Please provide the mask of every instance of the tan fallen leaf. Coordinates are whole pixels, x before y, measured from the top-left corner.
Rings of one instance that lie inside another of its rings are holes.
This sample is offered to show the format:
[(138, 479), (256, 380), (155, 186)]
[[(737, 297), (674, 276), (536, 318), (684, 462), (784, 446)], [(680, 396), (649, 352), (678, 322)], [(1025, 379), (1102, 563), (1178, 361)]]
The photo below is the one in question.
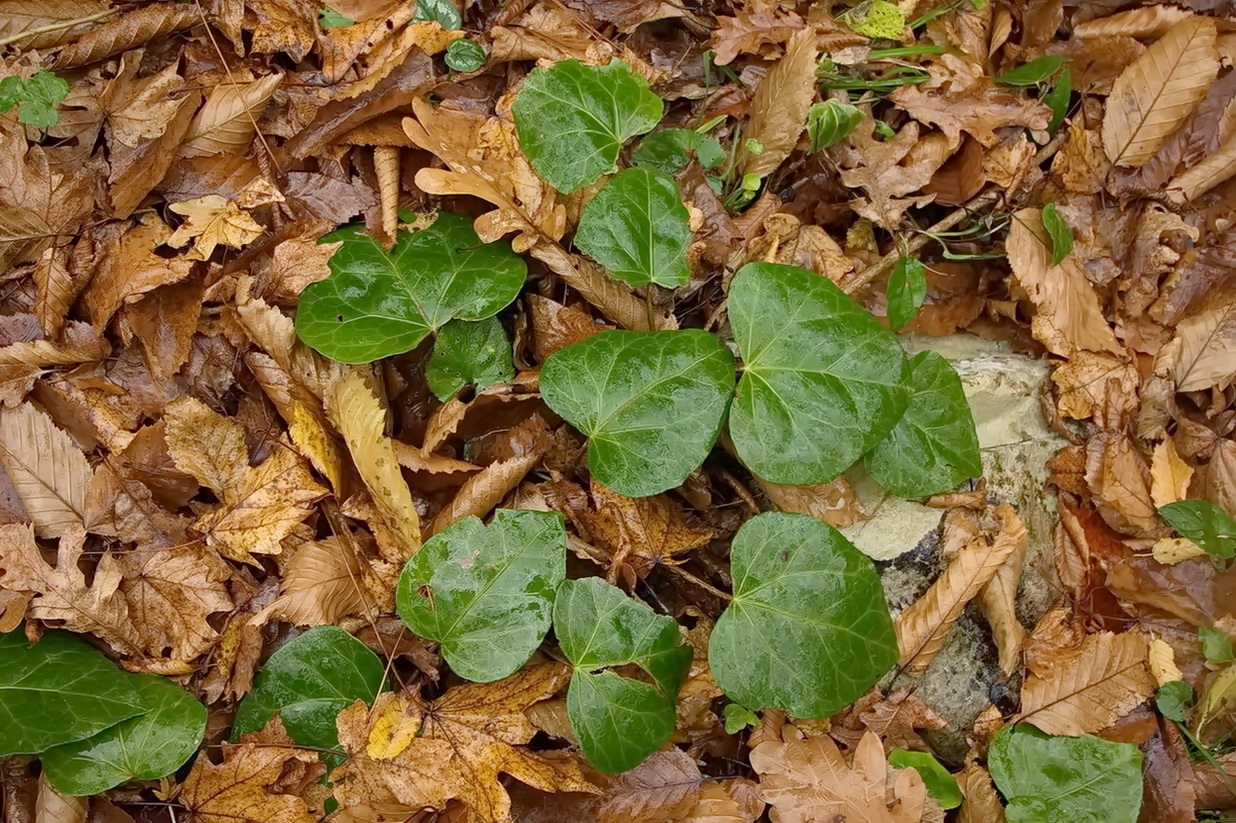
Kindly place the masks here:
[(958, 813), (958, 823), (1003, 823), (1005, 819), (1004, 807), (996, 791), (990, 776), (986, 770), (974, 763), (969, 763), (963, 771), (956, 775), (958, 785), (962, 792), (963, 801)]
[(776, 169), (789, 155), (806, 125), (807, 114), (816, 93), (816, 39), (814, 28), (805, 27), (787, 39), (784, 55), (762, 78), (753, 96), (744, 139), (758, 144), (759, 151), (751, 150), (749, 141), (745, 143), (741, 158), (743, 172), (763, 178)]
[(1020, 668), (1022, 648), (1026, 633), (1017, 614), (1017, 597), (1028, 546), (1028, 538), (1023, 538), (1015, 543), (1014, 548), (997, 570), (995, 575), (981, 590), (979, 596), (979, 606), (991, 629), (998, 653), (1000, 671), (1005, 677), (1009, 677)]
[(808, 514), (823, 520), (836, 528), (844, 528), (869, 518), (848, 480), (842, 475), (830, 483), (801, 486), (790, 486), (758, 481), (772, 503), (781, 511)]
[(895, 623), (901, 655), (898, 666), (912, 674), (923, 672), (941, 647), (946, 637), (968, 603), (994, 578), (1007, 559), (1016, 552), (1023, 551), (1027, 538), (1025, 526), (1009, 503), (996, 505), (993, 515), (996, 520), (993, 533), (979, 534), (962, 548), (946, 569), (925, 594), (897, 617)]
[(592, 510), (588, 510), (581, 519), (592, 542), (608, 550), (611, 555), (611, 574), (628, 565), (636, 578), (643, 579), (660, 564), (678, 564), (677, 556), (704, 546), (714, 537), (714, 531), (686, 514), (682, 506), (663, 495), (634, 499), (618, 495), (593, 478), (591, 484)]
[(318, 541), (305, 541), (290, 557), (283, 569), (280, 597), (253, 619), (259, 623), (273, 617), (301, 626), (335, 625), (346, 615), (377, 612), (363, 584), (364, 562), (347, 542), (335, 536)]
[[(771, 3), (751, 3), (735, 8), (736, 16), (718, 16), (710, 41), (715, 53), (716, 65), (728, 65), (741, 54), (759, 53), (764, 46), (785, 44), (796, 32), (803, 30), (805, 23), (797, 13)], [(861, 43), (863, 38), (857, 37), (855, 43)]]
[(340, 490), (344, 481), (345, 447), (328, 422), (320, 400), (269, 356), (260, 352), (251, 352), (244, 358), (254, 376), (286, 422), (292, 443), (330, 483), (332, 489)]
[(1180, 174), (1167, 185), (1166, 192), (1170, 201), (1178, 207), (1190, 202), (1230, 179), (1236, 172), (1236, 137), (1231, 137), (1215, 151), (1207, 155), (1195, 165)]
[(1176, 330), (1176, 338), (1160, 352), (1159, 359), (1167, 361), (1165, 365), (1172, 370), (1178, 392), (1209, 389), (1213, 386), (1223, 390), (1236, 379), (1236, 301), (1230, 301), (1222, 305), (1207, 308), (1180, 321)]
[(13, 409), (0, 408), (0, 463), (4, 468), (34, 525), (36, 533), (41, 537), (59, 537), (81, 527), (86, 508), (86, 494), (91, 475), (87, 460), (70, 436), (56, 426), (49, 415), (31, 404), (24, 404)]
[(179, 798), (188, 811), (189, 819), (195, 823), (314, 823), (316, 816), (311, 814), (305, 800), (298, 796), (298, 786), (288, 786), (284, 781), (291, 766), (303, 774), (318, 775), (322, 770), (317, 753), (287, 745), (268, 745), (261, 743), (246, 743), (231, 745), (224, 743), (223, 762), (217, 765), (211, 763), (205, 750), (200, 752), (181, 788)]
[(21, 35), (21, 44), (28, 49), (44, 49), (74, 40), (79, 37), (94, 24), (94, 15), (111, 16), (105, 4), (97, 0), (3, 0), (0, 4), (0, 37), (8, 38)]
[(890, 770), (879, 738), (873, 732), (864, 735), (855, 749), (852, 764), (847, 764), (836, 744), (828, 736), (804, 738), (795, 727), (787, 725), (782, 730), (782, 741), (767, 740), (754, 747), (750, 755), (751, 765), (760, 778), (759, 797), (771, 805), (770, 818), (774, 823), (807, 823), (835, 819), (867, 823), (919, 823), (934, 801), (929, 800), (923, 780), (914, 769)]
[(1024, 683), (1021, 695), (1021, 712), (1015, 720), (1029, 722), (1049, 734), (1076, 735), (1096, 732), (1108, 726), (1151, 696), (1157, 686), (1148, 667), (1148, 644), (1146, 636), (1135, 630), (1117, 635), (1109, 632), (1088, 636), (1073, 655), (1062, 658), (1047, 676), (1031, 674)]
[(404, 479), (390, 439), (385, 433), (386, 413), (358, 370), (348, 370), (327, 388), (324, 400), (328, 417), (343, 436), (355, 465), (388, 527), (400, 538), (402, 558), (392, 558), (401, 563), (419, 548), (422, 537), (420, 518), (407, 483)]
[(1151, 673), (1158, 687), (1162, 687), (1167, 683), (1184, 679), (1182, 674), (1175, 661), (1175, 653), (1173, 647), (1161, 638), (1152, 638), (1149, 643), (1148, 650), (1148, 665)]
[(38, 783), (38, 791), (34, 811), (34, 823), (85, 823), (90, 802), (89, 798), (63, 795), (50, 785), (45, 774), (40, 776)]
[(896, 228), (908, 208), (925, 205), (934, 199), (934, 195), (909, 196), (925, 187), (946, 158), (937, 156), (922, 158), (915, 164), (909, 155), (920, 139), (920, 125), (915, 122), (905, 123), (894, 137), (881, 141), (876, 138), (874, 118), (869, 117), (859, 124), (840, 153), (841, 175), (846, 187), (863, 189), (866, 196), (851, 201), (851, 206), (862, 216), (886, 228)]
[(44, 251), (36, 263), (33, 274), (37, 290), (35, 313), (45, 334), (51, 339), (55, 336), (66, 319), (69, 308), (85, 285), (85, 278), (77, 278), (68, 270), (68, 263), (62, 250), (51, 248)]
[(251, 80), (245, 77), (230, 78), (214, 86), (201, 109), (196, 113), (179, 151), (180, 156), (189, 157), (225, 154), (244, 154), (253, 139), (256, 124), (266, 103), (277, 89), (284, 75), (278, 73)]
[(428, 704), (411, 695), (390, 693), (380, 696), (371, 710), (359, 702), (339, 715), (339, 741), (352, 757), (331, 775), (341, 807), (401, 805), (442, 809), (451, 798), (461, 800), (482, 822), (499, 823), (510, 821), (511, 798), (498, 780), (501, 772), (542, 791), (595, 792), (575, 760), (546, 758), (522, 748), (537, 731), (522, 711), (531, 705), (549, 697), (568, 681), (570, 671), (565, 665), (547, 664), (526, 669), (496, 683), (458, 685)]
[(867, 732), (874, 732), (887, 746), (923, 751), (931, 749), (919, 734), (919, 730), (941, 730), (948, 727), (948, 722), (921, 700), (911, 689), (903, 688), (886, 695), (878, 688), (874, 688), (835, 718), (828, 734), (852, 750)]
[(160, 286), (179, 281), (187, 277), (193, 264), (187, 259), (167, 259), (156, 254), (156, 248), (168, 242), (172, 235), (171, 230), (156, 215), (144, 215), (125, 231), (109, 234), (103, 249), (103, 256), (85, 291), (83, 300), (92, 322), (98, 328), (103, 328), (122, 304), (136, 300), (142, 295)]
[(1068, 256), (1057, 266), (1051, 266), (1051, 247), (1038, 209), (1028, 208), (1017, 211), (1014, 215), (1006, 243), (1007, 254), (1015, 276), (1028, 295), (1035, 309), (1032, 327), (1036, 337), (1054, 353), (1069, 357), (1079, 350), (1119, 353), (1121, 349), (1100, 309), (1097, 294), (1072, 255)]
[(532, 327), (532, 343), (535, 356), (540, 363), (561, 348), (581, 341), (610, 327), (598, 323), (581, 307), (564, 305), (537, 294), (531, 293), (526, 296)]
[(1156, 507), (1161, 507), (1187, 498), (1190, 484), (1195, 470), (1179, 455), (1173, 439), (1169, 437), (1158, 444), (1154, 449), (1151, 466), (1151, 497)]
[(1143, 536), (1153, 536), (1156, 532), (1161, 533), (1161, 527), (1151, 495), (1151, 478), (1149, 466), (1132, 438), (1121, 432), (1101, 431), (1090, 438), (1086, 444), (1085, 479), (1089, 490), (1097, 498), (1098, 510), (1109, 525), (1121, 532)]
[(223, 501), (231, 500), (242, 484), (245, 473), (249, 470), (249, 454), (245, 445), (243, 430), (235, 419), (220, 415), (195, 398), (182, 397), (167, 405), (164, 415), (165, 436), (169, 453), (179, 469), (191, 475)]
[(1078, 420), (1090, 418), (1097, 420), (1103, 419), (1113, 396), (1108, 386), (1114, 383), (1116, 387), (1115, 397), (1117, 401), (1131, 407), (1136, 401), (1140, 378), (1136, 367), (1133, 363), (1107, 353), (1079, 349), (1051, 373), (1051, 379), (1058, 392), (1057, 409), (1061, 415)]
[(586, 813), (594, 816), (597, 823), (656, 823), (685, 820), (700, 799), (704, 780), (693, 758), (678, 748), (656, 752), (634, 769), (617, 775), (594, 774), (593, 778), (601, 794), (587, 799)]
[(233, 248), (241, 248), (261, 235), (266, 230), (234, 202), (215, 193), (183, 202), (171, 204), (168, 209), (187, 218), (165, 242), (179, 249), (194, 240), (194, 246), (185, 257), (190, 260), (208, 260), (218, 244)]
[(706, 781), (700, 787), (699, 796), (694, 805), (685, 815), (677, 819), (678, 823), (752, 823), (753, 819), (746, 816), (733, 797), (728, 793), (723, 785), (712, 781)]
[(1187, 538), (1162, 538), (1156, 541), (1152, 549), (1153, 556), (1156, 561), (1165, 565), (1173, 565), (1182, 561), (1205, 555), (1205, 551)]
[(1151, 5), (1132, 9), (1114, 14), (1085, 21), (1078, 24), (1073, 31), (1074, 36), (1081, 38), (1089, 38), (1116, 35), (1125, 35), (1147, 40), (1161, 38), (1179, 21), (1190, 17), (1194, 14), (1185, 8), (1168, 5)]

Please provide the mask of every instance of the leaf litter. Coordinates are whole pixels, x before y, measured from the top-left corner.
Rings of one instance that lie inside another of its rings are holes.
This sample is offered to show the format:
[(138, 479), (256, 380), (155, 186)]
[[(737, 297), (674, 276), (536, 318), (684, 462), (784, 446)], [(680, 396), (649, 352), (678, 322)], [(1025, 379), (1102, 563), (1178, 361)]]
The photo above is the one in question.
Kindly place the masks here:
[[(0, 672), (5, 816), (70, 823), (414, 821), (1111, 821), (1182, 823), (1236, 809), (1236, 413), (1235, 12), (1230, 3), (794, 2), (774, 0), (474, 3), (445, 0), (214, 0), (198, 3), (1, 0), (0, 19)], [(1044, 552), (1032, 518), (990, 490), (983, 423), (946, 355), (903, 355), (910, 341), (980, 336), (1048, 365), (1041, 406), (1064, 443), (1043, 469), (1057, 520)], [(898, 562), (866, 560), (838, 530), (884, 516), (862, 491), (872, 483), (944, 510), (916, 596), (893, 602)], [(960, 724), (935, 694), (953, 643), (977, 630), (992, 657), (984, 711)], [(1046, 607), (1027, 590), (1032, 573), (1052, 581)]]

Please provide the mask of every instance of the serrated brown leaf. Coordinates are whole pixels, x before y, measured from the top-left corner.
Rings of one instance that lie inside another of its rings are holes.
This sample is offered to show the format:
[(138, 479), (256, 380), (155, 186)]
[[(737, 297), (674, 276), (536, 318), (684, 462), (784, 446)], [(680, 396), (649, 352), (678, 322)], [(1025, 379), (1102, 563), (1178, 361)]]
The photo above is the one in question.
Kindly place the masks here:
[(52, 248), (44, 251), (34, 267), (33, 274), (37, 290), (35, 313), (45, 334), (50, 338), (54, 338), (65, 320), (69, 308), (85, 284), (84, 279), (74, 278), (67, 265), (67, 259), (62, 250)]
[(743, 172), (763, 178), (776, 169), (789, 155), (806, 125), (807, 114), (816, 93), (815, 66), (816, 45), (814, 29), (805, 26), (788, 39), (783, 57), (763, 76), (753, 96), (744, 141), (754, 140), (761, 148), (758, 153), (745, 148), (741, 156)]
[(855, 749), (852, 764), (848, 765), (834, 742), (828, 737), (805, 738), (791, 725), (782, 729), (783, 741), (767, 740), (752, 748), (750, 756), (752, 766), (760, 778), (759, 797), (771, 805), (770, 818), (774, 823), (815, 823), (822, 820), (838, 819), (858, 823), (920, 823), (930, 802), (922, 779), (914, 769), (889, 770), (881, 742), (874, 733), (865, 734)]
[(301, 626), (334, 625), (347, 615), (377, 611), (363, 583), (364, 568), (362, 559), (347, 542), (335, 536), (318, 541), (305, 541), (291, 556), (283, 569), (280, 597), (263, 612), (262, 617), (269, 616)]
[(201, 22), (200, 13), (196, 7), (177, 4), (160, 3), (131, 10), (88, 31), (72, 44), (59, 51), (53, 59), (52, 66), (55, 70), (88, 64), (166, 36)]
[(0, 461), (17, 492), (40, 537), (60, 537), (82, 526), (86, 505), (86, 493), (91, 473), (88, 462), (70, 436), (56, 426), (51, 417), (30, 403), (11, 409), (0, 408)]
[(946, 637), (966, 606), (996, 575), (1007, 559), (1016, 552), (1023, 551), (1027, 538), (1025, 526), (1013, 508), (1007, 503), (995, 506), (993, 533), (979, 533), (963, 547), (925, 594), (896, 618), (895, 627), (901, 652), (898, 666), (914, 675), (924, 671), (941, 647)]
[(638, 767), (617, 775), (597, 775), (593, 778), (601, 793), (589, 802), (589, 810), (597, 823), (661, 823), (684, 820), (699, 800), (703, 781), (699, 768), (691, 757), (680, 749), (673, 748), (653, 753)]
[(1135, 630), (1118, 635), (1108, 632), (1087, 636), (1074, 654), (1059, 658), (1047, 675), (1032, 675), (1027, 678), (1021, 693), (1021, 712), (1015, 720), (1029, 722), (1049, 734), (1077, 735), (1096, 732), (1108, 726), (1151, 696), (1157, 686), (1149, 671), (1147, 638)]
[(1150, 158), (1172, 132), (1186, 119), (1206, 93), (1218, 72), (1219, 64), (1215, 46), (1216, 36), (1215, 22), (1209, 17), (1191, 16), (1177, 22), (1154, 44), (1117, 78), (1107, 99), (1102, 131), (1104, 147), (1109, 160), (1117, 166), (1139, 166)]
[(482, 822), (503, 823), (510, 820), (510, 798), (498, 779), (501, 772), (542, 791), (595, 792), (575, 760), (545, 758), (521, 747), (537, 732), (524, 713), (525, 708), (554, 694), (570, 677), (569, 667), (556, 663), (531, 667), (495, 683), (458, 685), (430, 703), (408, 694), (381, 694), (371, 710), (359, 702), (339, 715), (339, 741), (352, 757), (331, 775), (341, 807), (397, 805), (443, 809), (449, 799), (460, 799)]
[(235, 745), (223, 744), (223, 762), (217, 765), (211, 763), (205, 751), (199, 753), (192, 769), (182, 785), (179, 798), (186, 808), (192, 823), (313, 823), (317, 819), (296, 791), (284, 791), (280, 782), (289, 766), (320, 773), (321, 767), (316, 753), (287, 745), (269, 745), (254, 742)]
[(678, 823), (750, 823), (753, 819), (744, 814), (735, 800), (720, 783), (706, 781), (701, 785), (698, 799), (693, 807), (683, 817), (679, 818)]
[(969, 763), (963, 771), (955, 775), (964, 800), (958, 812), (958, 823), (1004, 823), (1005, 818), (1004, 807), (988, 772), (983, 768), (974, 763)]
[(186, 397), (177, 399), (167, 406), (164, 416), (166, 441), (169, 452), (178, 469), (191, 475), (220, 499), (226, 501), (233, 498), (249, 468), (249, 455), (244, 441), (243, 430), (234, 419), (222, 416), (197, 399)]
[(807, 514), (823, 520), (836, 528), (844, 528), (869, 518), (848, 480), (844, 477), (839, 477), (830, 483), (799, 486), (783, 485), (759, 481), (769, 499), (780, 511)]
[(13, 264), (37, 259), (60, 235), (73, 236), (93, 206), (95, 186), (92, 177), (99, 170), (88, 166), (52, 171), (43, 148), (27, 145), (21, 129), (0, 131), (0, 269), (6, 269)]
[(34, 49), (46, 49), (76, 39), (96, 23), (92, 20), (84, 20), (107, 10), (107, 4), (98, 0), (3, 0), (0, 4), (0, 39), (9, 39), (25, 33), (30, 33), (19, 41), (23, 48)]
[(192, 157), (225, 154), (244, 154), (252, 141), (257, 121), (265, 104), (274, 93), (285, 76), (277, 73), (251, 80), (230, 79), (217, 85), (212, 89), (203, 106), (195, 115), (179, 151), (181, 157)]

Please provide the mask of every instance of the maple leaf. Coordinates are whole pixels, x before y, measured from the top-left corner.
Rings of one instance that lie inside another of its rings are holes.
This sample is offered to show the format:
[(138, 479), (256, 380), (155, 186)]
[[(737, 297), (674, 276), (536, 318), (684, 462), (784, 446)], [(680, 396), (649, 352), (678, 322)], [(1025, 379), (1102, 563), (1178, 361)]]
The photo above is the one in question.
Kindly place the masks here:
[[(178, 795), (194, 823), (313, 823), (318, 819), (310, 811), (299, 790), (320, 775), (323, 769), (316, 753), (295, 748), (288, 739), (285, 743), (244, 742), (238, 745), (223, 744), (223, 762), (217, 765), (210, 762), (204, 751), (199, 754)], [(288, 780), (289, 774), (298, 774), (300, 780), (293, 782)]]
[(847, 764), (836, 744), (828, 736), (807, 738), (793, 726), (782, 727), (782, 740), (765, 740), (752, 749), (750, 756), (752, 767), (760, 777), (759, 797), (772, 806), (769, 818), (775, 823), (813, 823), (820, 820), (836, 819), (860, 823), (919, 823), (935, 804), (928, 796), (922, 779), (914, 769), (889, 770), (881, 742), (875, 732), (866, 733), (856, 746), (852, 764)]
[(493, 684), (460, 684), (429, 703), (409, 695), (381, 694), (371, 711), (360, 702), (339, 714), (339, 740), (352, 757), (331, 775), (341, 807), (402, 805), (411, 808), (444, 808), (449, 799), (459, 799), (484, 822), (501, 823), (511, 820), (511, 799), (499, 781), (500, 772), (543, 791), (595, 792), (575, 760), (545, 758), (519, 747), (530, 740), (537, 730), (523, 713), (526, 708), (553, 695), (569, 680), (570, 668), (557, 663), (531, 667)]
[(847, 187), (864, 189), (867, 197), (851, 200), (851, 206), (861, 215), (886, 228), (895, 228), (909, 207), (925, 205), (934, 199), (934, 195), (906, 196), (921, 189), (930, 182), (936, 170), (947, 158), (915, 162), (910, 155), (919, 140), (919, 125), (913, 122), (905, 124), (894, 137), (881, 142), (875, 138), (875, 119), (868, 117), (858, 125), (842, 152), (842, 179)]
[(168, 206), (172, 212), (186, 216), (186, 220), (165, 242), (178, 249), (195, 240), (194, 246), (185, 257), (190, 260), (208, 260), (217, 245), (239, 248), (259, 237), (266, 229), (237, 206), (235, 202), (216, 194), (212, 194)]

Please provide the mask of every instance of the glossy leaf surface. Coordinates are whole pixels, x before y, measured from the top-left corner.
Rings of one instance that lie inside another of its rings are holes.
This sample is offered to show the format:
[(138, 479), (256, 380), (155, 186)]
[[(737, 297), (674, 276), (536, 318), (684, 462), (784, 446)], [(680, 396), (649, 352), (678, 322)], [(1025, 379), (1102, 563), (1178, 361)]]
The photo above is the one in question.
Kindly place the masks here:
[(515, 374), (511, 346), (501, 322), (495, 316), (478, 321), (452, 320), (444, 326), (438, 335), (425, 374), (429, 387), (441, 401), (446, 402), (457, 395), (462, 388), (472, 384), (480, 391), (496, 383), (512, 380)]
[(887, 299), (887, 317), (890, 327), (895, 331), (899, 331), (912, 321), (926, 298), (927, 284), (925, 269), (921, 261), (916, 258), (906, 256), (898, 260), (889, 279), (886, 295)]
[(1236, 519), (1219, 506), (1204, 500), (1183, 500), (1158, 508), (1158, 514), (1182, 536), (1192, 541), (1209, 554), (1221, 558), (1236, 558)]

